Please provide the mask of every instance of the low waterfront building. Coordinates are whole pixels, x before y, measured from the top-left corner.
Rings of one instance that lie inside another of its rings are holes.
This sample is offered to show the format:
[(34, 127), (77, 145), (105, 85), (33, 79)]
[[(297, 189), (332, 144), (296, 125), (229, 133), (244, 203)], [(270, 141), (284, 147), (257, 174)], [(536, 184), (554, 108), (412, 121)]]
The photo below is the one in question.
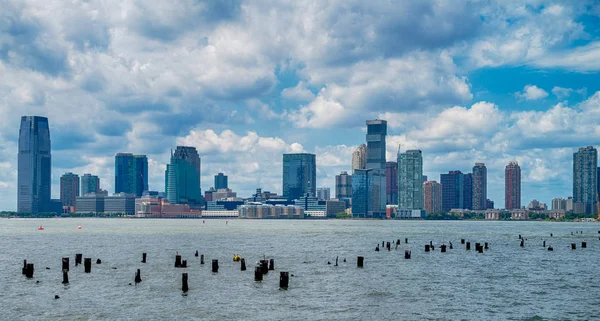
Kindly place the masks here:
[(426, 211), (422, 209), (402, 209), (398, 208), (396, 211), (395, 216), (396, 219), (423, 219), (427, 218)]
[(344, 212), (346, 208), (346, 202), (341, 200), (330, 200), (326, 201), (326, 216), (329, 217), (336, 217), (336, 213), (337, 214), (341, 212)]
[(491, 209), (485, 211), (485, 219), (488, 220), (499, 220), (500, 218), (500, 211), (498, 210), (491, 210)]
[(239, 218), (256, 219), (265, 219), (270, 218), (274, 219), (279, 218), (290, 218), (297, 219), (304, 218), (304, 209), (299, 206), (290, 205), (286, 206), (280, 205), (272, 205), (261, 203), (256, 202), (252, 202), (244, 205), (240, 206), (238, 210), (238, 214)]
[(511, 213), (511, 219), (514, 220), (528, 220), (529, 218), (529, 212), (525, 210), (521, 209), (517, 210), (512, 210)]
[(118, 213), (130, 215), (135, 215), (135, 194), (119, 193), (104, 197), (104, 213)]
[(137, 217), (162, 218), (198, 218), (202, 217), (202, 211), (191, 209), (188, 204), (173, 204), (164, 198), (157, 198), (147, 195), (149, 196), (144, 196), (135, 200), (135, 212)]

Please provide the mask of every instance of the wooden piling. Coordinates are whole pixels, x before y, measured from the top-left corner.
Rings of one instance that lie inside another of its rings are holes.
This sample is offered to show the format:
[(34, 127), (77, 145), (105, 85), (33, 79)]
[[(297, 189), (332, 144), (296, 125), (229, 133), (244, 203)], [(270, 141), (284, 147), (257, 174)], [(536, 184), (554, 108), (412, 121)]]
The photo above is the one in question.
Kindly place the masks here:
[(377, 245), (375, 251), (380, 251), (379, 246), (380, 245)]
[(572, 243), (571, 246), (572, 250), (575, 250), (576, 248), (576, 243)]
[(101, 259), (98, 258), (96, 261), (96, 264), (101, 264), (102, 263)]
[(289, 272), (280, 272), (280, 288), (285, 289), (287, 289), (289, 284)]
[(146, 263), (147, 253), (142, 253), (142, 261), (140, 262), (145, 263)]
[(391, 249), (391, 244), (392, 243), (388, 242), (386, 243), (386, 247), (388, 250), (389, 252)]
[(84, 272), (87, 273), (91, 273), (91, 267), (92, 263), (91, 258), (84, 258)]
[(483, 247), (484, 246), (480, 245), (478, 247), (478, 253), (483, 253)]
[(181, 267), (181, 255), (176, 255), (175, 260), (175, 264), (173, 265), (177, 268)]
[(204, 265), (204, 257), (203, 253), (200, 257), (200, 264), (203, 265)]
[(449, 242), (449, 249), (453, 249), (453, 245), (452, 242)]
[(488, 242), (485, 242), (484, 245), (484, 249), (487, 250), (489, 249)]
[(466, 242), (466, 250), (469, 251), (470, 251), (470, 245), (471, 243), (470, 242)]
[(408, 240), (409, 239), (405, 238), (405, 244), (408, 244)]
[(260, 260), (261, 273), (262, 272), (264, 274), (268, 274), (268, 262), (265, 258), (264, 260)]
[(519, 235), (519, 239), (522, 239), (522, 235), (520, 233)]
[(521, 239), (520, 246), (523, 247), (524, 247), (524, 239)]
[(218, 260), (214, 259), (216, 260), (212, 260), (212, 272), (214, 273), (218, 273), (219, 266), (218, 264)]
[(444, 244), (442, 244), (441, 247), (441, 251), (442, 253), (446, 253), (446, 248), (448, 247)]
[(196, 250), (195, 253), (195, 257), (198, 257), (199, 255), (198, 250)]
[(338, 266), (338, 256), (336, 256), (336, 261), (335, 266)]
[(76, 254), (75, 257), (75, 266), (77, 266), (81, 264), (82, 264), (82, 258), (83, 258), (82, 254)]
[(22, 274), (24, 275), (26, 274), (27, 266), (27, 260), (24, 260), (23, 263)]
[(241, 271), (246, 271), (246, 266), (245, 259), (243, 258), (241, 258)]
[(543, 247), (546, 247), (546, 242), (544, 239), (543, 243)]
[(411, 251), (409, 250), (405, 250), (405, 259), (411, 259)]
[(63, 279), (62, 284), (67, 284), (69, 283), (68, 274), (68, 269), (64, 269), (62, 270), (63, 272)]
[(62, 270), (70, 271), (69, 270), (69, 258), (67, 257), (63, 257), (62, 260)]
[(586, 248), (587, 246), (587, 244), (585, 240), (583, 242), (582, 240), (581, 247), (582, 248)]
[(26, 269), (26, 273), (25, 274), (27, 278), (32, 278), (34, 273), (34, 264), (30, 263), (27, 263)]
[(142, 281), (141, 276), (141, 270), (139, 269), (138, 268), (135, 276), (135, 282), (136, 284), (141, 282)]
[(461, 239), (461, 244), (465, 244), (465, 239)]
[(270, 259), (269, 262), (268, 270), (274, 270), (274, 259)]
[(187, 260), (182, 260), (181, 264), (181, 268), (187, 268)]
[(430, 252), (430, 246), (431, 245), (427, 244), (425, 246), (425, 252)]
[(357, 259), (357, 267), (362, 268), (364, 267), (364, 257), (362, 256), (358, 256)]
[(553, 251), (553, 247), (552, 246), (548, 246), (548, 251)]
[(184, 293), (188, 292), (189, 289), (188, 284), (188, 273), (182, 273), (182, 290)]
[(255, 269), (255, 281), (262, 281), (263, 279), (263, 275), (261, 266), (256, 266)]

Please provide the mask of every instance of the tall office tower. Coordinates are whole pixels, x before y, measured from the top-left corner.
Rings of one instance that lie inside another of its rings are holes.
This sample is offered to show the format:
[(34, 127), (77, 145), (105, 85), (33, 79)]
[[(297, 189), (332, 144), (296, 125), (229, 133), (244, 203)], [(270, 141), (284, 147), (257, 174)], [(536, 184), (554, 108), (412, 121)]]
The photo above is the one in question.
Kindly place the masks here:
[(367, 156), (366, 167), (364, 170), (358, 169), (354, 169), (352, 181), (353, 191), (352, 193), (353, 216), (358, 217), (385, 217), (386, 193), (386, 174), (385, 170), (386, 154), (386, 146), (387, 124), (386, 120), (366, 120), (367, 130), (366, 138), (367, 144)]
[(436, 213), (442, 213), (442, 185), (435, 181), (428, 181), (423, 184), (423, 208), (426, 210), (427, 214)]
[(148, 160), (146, 155), (134, 155), (135, 167), (135, 176), (136, 174), (135, 183), (135, 193), (134, 193), (137, 197), (141, 197), (144, 191), (148, 191)]
[(386, 204), (398, 204), (398, 162), (386, 162)]
[(47, 117), (33, 116), (22, 116), (21, 121), (19, 135), (18, 166), (17, 212), (36, 213), (47, 211), (51, 204), (51, 145), (48, 121)]
[(214, 176), (214, 187), (216, 190), (223, 189), (227, 189), (228, 187), (228, 176), (223, 174), (224, 173), (218, 173), (218, 174)]
[(352, 157), (352, 169), (365, 169), (366, 167), (367, 153), (367, 146), (364, 144), (362, 144), (353, 152)]
[(422, 209), (423, 195), (423, 181), (422, 183), (423, 169), (422, 152), (419, 150), (408, 150), (404, 153), (398, 153), (398, 196), (399, 194), (398, 208), (403, 209)]
[(88, 174), (84, 174), (81, 178), (81, 196), (85, 196), (87, 194), (100, 192), (100, 181), (99, 177), (94, 175)]
[(79, 175), (68, 172), (61, 176), (60, 181), (60, 199), (63, 206), (68, 207), (75, 206), (76, 202), (76, 197), (80, 195), (79, 192), (80, 184)]
[(428, 178), (427, 175), (423, 175), (423, 182), (424, 184), (427, 180), (428, 182)]
[(139, 197), (142, 196), (143, 192), (148, 189), (148, 166), (147, 157), (144, 155), (136, 155), (129, 153), (117, 153), (115, 157), (115, 193), (122, 193), (133, 194)]
[(442, 209), (443, 213), (447, 213), (452, 209), (462, 209), (464, 205), (464, 180), (463, 182), (464, 177), (463, 173), (459, 170), (454, 171), (449, 171), (448, 174), (440, 174), (440, 180), (442, 187)]
[(505, 168), (505, 209), (521, 209), (521, 171), (520, 167), (516, 161), (510, 161), (508, 165)]
[(306, 195), (308, 192), (312, 196), (316, 196), (316, 157), (314, 154), (304, 153), (297, 153), (293, 154), (283, 154), (283, 196), (289, 200), (295, 200)]
[(476, 163), (473, 169), (473, 205), (473, 210), (483, 210), (487, 209), (487, 169), (484, 163)]
[(166, 197), (168, 201), (174, 204), (178, 204), (201, 205), (202, 202), (200, 186), (200, 159), (196, 150), (194, 147), (178, 146), (171, 156), (170, 164), (167, 164), (167, 168), (165, 172), (165, 187)]
[(463, 174), (463, 204), (462, 208), (472, 210), (473, 208), (473, 174), (471, 173), (467, 173)]
[(574, 211), (581, 212), (587, 214), (593, 214), (597, 213), (596, 205), (597, 181), (597, 150), (591, 146), (583, 148), (579, 148), (579, 150), (573, 154), (573, 205)]
[(320, 187), (322, 188), (317, 188), (317, 193), (316, 193), (318, 200), (322, 201), (329, 200), (330, 200), (330, 188), (328, 187)]
[(336, 188), (335, 190), (337, 199), (347, 198), (351, 198), (352, 196), (352, 176), (347, 173), (346, 171), (342, 171), (339, 175), (336, 175)]

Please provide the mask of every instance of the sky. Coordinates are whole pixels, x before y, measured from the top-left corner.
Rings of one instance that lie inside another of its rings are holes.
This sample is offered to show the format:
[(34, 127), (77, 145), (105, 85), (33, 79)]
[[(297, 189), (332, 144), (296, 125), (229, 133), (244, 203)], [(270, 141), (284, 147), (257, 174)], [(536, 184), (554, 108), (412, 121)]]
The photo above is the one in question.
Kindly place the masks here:
[(504, 166), (515, 159), (522, 167), (522, 205), (535, 198), (548, 204), (555, 197), (566, 197), (572, 194), (572, 153), (582, 146), (600, 146), (600, 3), (595, 1), (491, 0), (451, 1), (360, 1), (350, 0), (309, 1), (248, 1), (42, 0), (0, 0), (0, 209), (16, 210), (17, 144), (19, 122), (22, 115), (49, 116), (52, 145), (52, 197), (59, 198), (59, 178), (66, 172), (99, 174), (102, 188), (114, 193), (114, 156), (118, 151), (149, 155), (149, 189), (164, 191), (164, 171), (172, 150), (178, 145), (196, 146), (202, 159), (202, 190), (213, 187), (213, 176), (220, 171), (228, 175), (230, 188), (247, 197), (258, 187), (281, 194), (282, 153), (308, 152), (317, 154), (317, 187), (334, 187), (335, 175), (343, 170), (350, 171), (352, 150), (365, 141), (365, 120), (377, 118), (388, 120), (387, 160), (395, 160), (398, 148), (423, 150), (425, 175), (432, 181), (452, 169), (470, 173), (475, 162), (485, 162), (488, 169), (488, 196), (499, 208), (504, 206)]

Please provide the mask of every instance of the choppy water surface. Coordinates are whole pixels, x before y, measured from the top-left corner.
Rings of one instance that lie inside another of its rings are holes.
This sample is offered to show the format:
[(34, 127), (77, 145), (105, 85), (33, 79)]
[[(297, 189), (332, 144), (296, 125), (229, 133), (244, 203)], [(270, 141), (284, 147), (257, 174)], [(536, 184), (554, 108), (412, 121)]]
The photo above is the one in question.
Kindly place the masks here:
[[(228, 220), (187, 220), (59, 219), (37, 220), (1, 219), (0, 224), (0, 292), (1, 320), (80, 320), (95, 319), (192, 320), (196, 319), (251, 320), (419, 320), (427, 319), (510, 320), (594, 319), (600, 317), (600, 289), (599, 272), (600, 256), (599, 223), (508, 222), (356, 221)], [(264, 255), (275, 258), (276, 272), (271, 271), (260, 283), (254, 282), (253, 265)], [(91, 274), (83, 274), (83, 266), (74, 267), (74, 253), (82, 253), (94, 261)], [(61, 259), (64, 255), (71, 257), (70, 285), (62, 286)], [(451, 240), (455, 248), (442, 254), (438, 247), (431, 253), (424, 253), (424, 247), (431, 239), (436, 245)], [(403, 240), (398, 250), (374, 252), (375, 244), (399, 239)], [(34, 279), (27, 279), (20, 274), (23, 258), (36, 265)], [(287, 291), (279, 290), (279, 271), (290, 271), (290, 287)], [(176, 251), (189, 261), (187, 270), (173, 268)], [(231, 260), (235, 252), (247, 260), (248, 270), (244, 272)], [(188, 272), (190, 292), (184, 297), (181, 291), (181, 274)], [(483, 254), (476, 254), (474, 242), (488, 242), (491, 248)], [(219, 274), (211, 274), (211, 259), (219, 259)], [(142, 283), (132, 287), (135, 271), (141, 269)], [(365, 268), (356, 268), (357, 255), (365, 256)], [(461, 238), (472, 241), (472, 251), (465, 251)], [(205, 256), (205, 266), (193, 255), (196, 249)], [(519, 246), (518, 233), (527, 238), (524, 249)], [(404, 249), (412, 249), (412, 260), (404, 260)], [(549, 253), (542, 245), (543, 238), (555, 249)], [(148, 252), (148, 263), (141, 264), (141, 252)], [(328, 261), (335, 262), (336, 255), (340, 257), (340, 266), (327, 265)], [(569, 249), (572, 242), (577, 242), (577, 251)], [(581, 242), (587, 240), (587, 249), (581, 249)], [(94, 264), (97, 257), (102, 259), (102, 265)], [(45, 231), (36, 230), (42, 224)]]

